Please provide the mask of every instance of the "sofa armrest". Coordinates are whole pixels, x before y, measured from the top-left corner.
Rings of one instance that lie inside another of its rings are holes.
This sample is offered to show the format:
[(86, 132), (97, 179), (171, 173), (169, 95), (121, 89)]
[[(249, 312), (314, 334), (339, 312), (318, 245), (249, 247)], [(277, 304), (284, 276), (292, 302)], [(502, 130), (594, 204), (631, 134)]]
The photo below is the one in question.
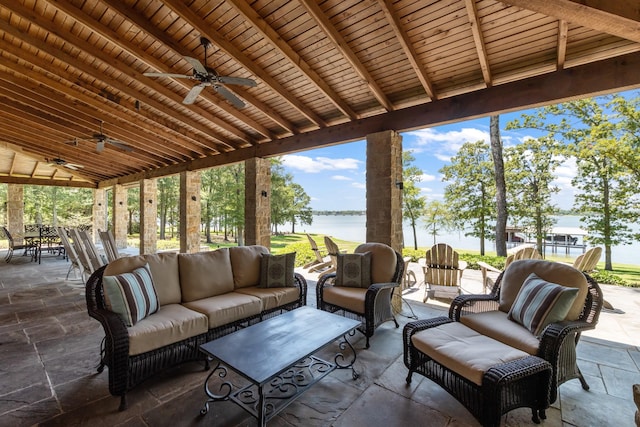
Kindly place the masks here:
[(317, 305), (316, 306), (318, 309), (322, 309), (323, 305), (323, 291), (326, 286), (330, 286), (334, 284), (336, 277), (336, 273), (325, 274), (320, 276), (319, 280), (317, 281), (316, 290), (316, 301)]
[(299, 288), (300, 296), (300, 303), (299, 301), (300, 306), (305, 305), (306, 305), (307, 297), (307, 283), (305, 278), (299, 273), (294, 273), (294, 285)]
[(129, 338), (128, 329), (119, 315), (106, 309), (102, 285), (102, 278), (106, 265), (93, 272), (87, 281), (85, 291), (88, 313), (93, 318), (100, 322), (106, 335), (101, 355), (100, 372), (104, 365), (109, 366), (109, 387), (112, 395), (122, 395), (127, 391), (128, 374)]
[(459, 321), (461, 316), (474, 313), (489, 311), (493, 311), (498, 309), (498, 294), (466, 294), (457, 296), (452, 302), (449, 309), (449, 318), (455, 321)]

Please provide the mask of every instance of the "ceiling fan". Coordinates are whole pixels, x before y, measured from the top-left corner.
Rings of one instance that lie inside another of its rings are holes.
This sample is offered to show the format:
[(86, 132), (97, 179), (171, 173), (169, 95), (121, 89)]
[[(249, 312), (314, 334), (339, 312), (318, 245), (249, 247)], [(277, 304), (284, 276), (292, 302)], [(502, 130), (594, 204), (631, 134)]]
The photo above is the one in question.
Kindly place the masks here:
[(61, 166), (71, 170), (78, 170), (84, 167), (84, 166), (78, 164), (70, 163), (63, 159), (58, 157), (54, 157), (56, 158), (46, 159), (45, 157), (45, 161), (50, 165), (57, 166)]
[(204, 37), (200, 37), (200, 41), (205, 51), (205, 62), (204, 66), (198, 59), (186, 56), (183, 58), (193, 66), (193, 75), (165, 73), (144, 73), (145, 76), (152, 77), (161, 77), (184, 78), (196, 80), (201, 82), (192, 88), (183, 100), (183, 104), (193, 104), (200, 93), (206, 86), (211, 86), (221, 95), (237, 108), (245, 108), (244, 102), (224, 86), (228, 84), (237, 85), (243, 85), (252, 87), (256, 87), (256, 82), (252, 79), (236, 77), (220, 76), (214, 69), (207, 67), (207, 49), (211, 46), (211, 42)]
[(101, 120), (100, 125), (100, 133), (94, 133), (91, 138), (75, 138), (71, 141), (67, 142), (67, 144), (78, 146), (78, 141), (84, 139), (93, 139), (96, 143), (96, 152), (101, 153), (104, 149), (106, 144), (109, 144), (113, 146), (129, 152), (134, 151), (131, 147), (125, 143), (115, 139), (109, 137), (103, 133), (103, 123)]

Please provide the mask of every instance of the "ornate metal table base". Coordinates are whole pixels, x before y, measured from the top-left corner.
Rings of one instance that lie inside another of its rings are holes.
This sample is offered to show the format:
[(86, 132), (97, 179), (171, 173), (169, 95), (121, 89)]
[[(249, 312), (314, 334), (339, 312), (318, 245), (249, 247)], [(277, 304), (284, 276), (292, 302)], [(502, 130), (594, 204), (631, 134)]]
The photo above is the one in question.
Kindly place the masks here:
[[(213, 393), (208, 384), (213, 377), (224, 379), (227, 374), (227, 369), (219, 362), (206, 378), (204, 385), (205, 394), (209, 397), (199, 414), (204, 415), (208, 413), (210, 403), (217, 401), (231, 400), (253, 416), (257, 418), (260, 426), (265, 426), (267, 422), (309, 388), (336, 369), (352, 369), (352, 379), (357, 379), (359, 375), (354, 368), (356, 357), (355, 351), (345, 335), (339, 344), (341, 352), (336, 354), (333, 363), (328, 362), (312, 355), (306, 357), (285, 370), (274, 376), (264, 384), (250, 384), (234, 392), (232, 384), (225, 380), (217, 386), (220, 394)], [(347, 357), (343, 354), (348, 349), (352, 356)], [(353, 336), (356, 331), (351, 331), (348, 335)]]

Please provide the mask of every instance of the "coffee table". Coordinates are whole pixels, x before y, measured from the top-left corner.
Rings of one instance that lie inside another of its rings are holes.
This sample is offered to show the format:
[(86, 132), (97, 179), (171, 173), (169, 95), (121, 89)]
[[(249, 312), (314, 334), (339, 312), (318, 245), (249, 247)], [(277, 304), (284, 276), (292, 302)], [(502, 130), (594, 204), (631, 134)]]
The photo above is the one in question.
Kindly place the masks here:
[[(359, 377), (353, 366), (357, 355), (346, 337), (353, 335), (360, 322), (310, 307), (302, 307), (274, 317), (201, 345), (200, 349), (214, 360), (215, 366), (203, 385), (208, 398), (201, 412), (204, 416), (209, 410), (209, 404), (216, 401), (231, 400), (258, 419), (258, 424), (262, 426), (310, 387), (337, 368), (352, 370), (352, 378)], [(339, 351), (330, 363), (312, 355), (323, 347), (340, 338)], [(226, 366), (249, 380), (250, 384), (235, 391), (231, 383), (223, 381), (227, 374)], [(216, 375), (217, 388), (222, 394), (213, 394), (208, 383)], [(342, 352), (347, 350), (352, 354), (347, 358)]]

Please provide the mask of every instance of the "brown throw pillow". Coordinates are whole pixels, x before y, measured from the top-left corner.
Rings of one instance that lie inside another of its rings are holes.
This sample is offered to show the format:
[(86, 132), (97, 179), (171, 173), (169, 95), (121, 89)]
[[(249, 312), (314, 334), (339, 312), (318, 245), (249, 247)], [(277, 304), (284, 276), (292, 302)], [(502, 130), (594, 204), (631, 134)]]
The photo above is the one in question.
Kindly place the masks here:
[(263, 288), (288, 287), (294, 287), (294, 276), (295, 260), (296, 252), (289, 253), (280, 255), (262, 254), (261, 261), (261, 268), (260, 283), (258, 287)]
[(344, 254), (337, 254), (337, 260), (336, 279), (335, 284), (336, 286), (368, 288), (371, 284), (371, 252), (364, 253)]

